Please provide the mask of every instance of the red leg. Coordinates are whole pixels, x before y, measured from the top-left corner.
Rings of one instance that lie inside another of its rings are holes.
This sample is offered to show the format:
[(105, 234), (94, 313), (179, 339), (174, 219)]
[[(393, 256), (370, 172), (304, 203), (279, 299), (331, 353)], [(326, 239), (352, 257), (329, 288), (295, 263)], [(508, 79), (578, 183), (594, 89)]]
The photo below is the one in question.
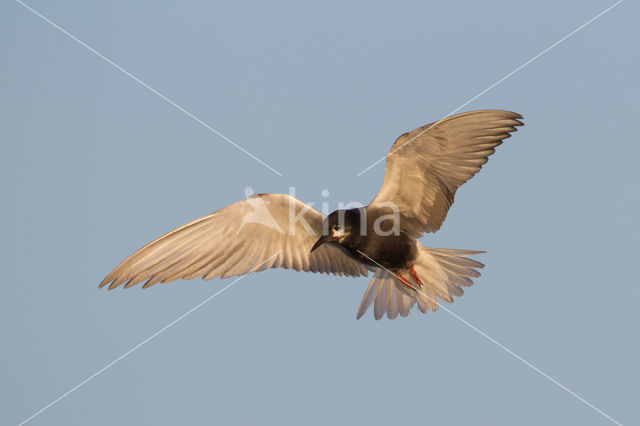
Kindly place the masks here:
[(415, 267), (411, 267), (411, 273), (413, 278), (420, 287), (423, 285), (416, 272), (414, 268)]
[(396, 274), (401, 281), (404, 285), (411, 289), (414, 289), (410, 284), (408, 280), (403, 276), (399, 273)]

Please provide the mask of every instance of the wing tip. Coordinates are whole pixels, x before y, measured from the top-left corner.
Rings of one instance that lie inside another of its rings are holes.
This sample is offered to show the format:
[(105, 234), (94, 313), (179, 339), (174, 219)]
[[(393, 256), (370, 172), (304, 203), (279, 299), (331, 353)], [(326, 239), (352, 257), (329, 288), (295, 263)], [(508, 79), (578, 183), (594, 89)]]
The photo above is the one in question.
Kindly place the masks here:
[(107, 286), (107, 290), (112, 290), (120, 285), (117, 278), (112, 276), (112, 274), (110, 274), (106, 277), (99, 283), (98, 288), (99, 289), (103, 288), (103, 287)]
[(461, 113), (447, 117), (450, 118), (466, 115), (483, 114), (498, 114), (500, 119), (511, 119), (515, 121), (514, 126), (523, 126), (525, 122), (519, 121), (524, 119), (523, 115), (519, 113), (513, 111), (500, 109), (484, 109), (480, 110), (475, 110)]
[(120, 286), (124, 283), (124, 287), (125, 289), (137, 284), (139, 281), (134, 282), (132, 279), (128, 279), (121, 277), (115, 277), (110, 274), (98, 285), (98, 290), (106, 286), (109, 291), (114, 289)]

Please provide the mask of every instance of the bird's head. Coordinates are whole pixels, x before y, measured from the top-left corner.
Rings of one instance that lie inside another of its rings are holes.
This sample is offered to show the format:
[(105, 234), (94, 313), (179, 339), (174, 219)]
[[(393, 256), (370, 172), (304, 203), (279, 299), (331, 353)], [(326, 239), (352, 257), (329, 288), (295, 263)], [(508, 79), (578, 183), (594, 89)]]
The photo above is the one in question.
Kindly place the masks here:
[(322, 234), (311, 249), (312, 252), (326, 242), (331, 242), (340, 244), (347, 238), (353, 234), (354, 230), (356, 230), (359, 222), (359, 214), (358, 209), (354, 209), (350, 210), (337, 210), (330, 214), (324, 221), (322, 227)]

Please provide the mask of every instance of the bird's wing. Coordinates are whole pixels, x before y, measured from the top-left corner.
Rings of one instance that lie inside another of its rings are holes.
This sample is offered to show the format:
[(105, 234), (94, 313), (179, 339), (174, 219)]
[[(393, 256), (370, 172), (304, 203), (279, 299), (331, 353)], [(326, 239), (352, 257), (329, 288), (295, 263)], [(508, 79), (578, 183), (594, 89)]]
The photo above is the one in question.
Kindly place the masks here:
[(213, 213), (184, 225), (158, 238), (132, 254), (111, 272), (101, 283), (100, 287), (110, 284), (109, 290), (125, 283), (125, 289), (145, 280), (144, 288), (159, 282), (164, 282), (201, 276), (205, 279), (234, 276), (276, 267), (298, 270), (352, 276), (368, 275), (367, 267), (347, 254), (337, 245), (325, 244), (310, 254), (311, 248), (321, 233), (324, 215), (291, 196), (283, 194), (261, 194), (232, 204)]
[(482, 110), (458, 114), (416, 129), (399, 137), (393, 145), (386, 157), (386, 166), (384, 180), (380, 190), (370, 206), (396, 205), (400, 214), (400, 228), (406, 232), (417, 237), (424, 232), (435, 232), (440, 228), (453, 201), (456, 190), (475, 175), (488, 160), (496, 147), (522, 124), (522, 116), (513, 112), (498, 110)]

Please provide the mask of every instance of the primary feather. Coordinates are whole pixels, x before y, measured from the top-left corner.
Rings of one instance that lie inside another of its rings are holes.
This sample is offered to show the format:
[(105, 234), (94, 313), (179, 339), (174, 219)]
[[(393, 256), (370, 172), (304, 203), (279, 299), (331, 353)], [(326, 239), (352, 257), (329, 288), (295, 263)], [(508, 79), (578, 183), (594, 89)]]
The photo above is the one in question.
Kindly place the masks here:
[[(310, 249), (320, 234), (324, 215), (289, 195), (281, 194), (261, 194), (232, 204), (209, 215), (195, 220), (163, 235), (132, 254), (119, 265), (101, 282), (100, 287), (107, 285), (112, 289), (124, 283), (127, 288), (146, 280), (145, 288), (157, 283), (201, 276), (205, 279), (234, 276), (276, 267), (305, 271), (351, 276), (369, 275), (366, 266), (346, 254), (338, 245), (326, 245), (311, 253)], [(300, 220), (291, 222), (290, 217), (299, 216)]]
[(438, 122), (423, 126), (402, 135), (395, 142), (387, 155), (385, 174), (381, 189), (372, 202), (371, 207), (391, 202), (398, 207), (402, 216), (401, 227), (411, 235), (418, 237), (425, 232), (434, 232), (440, 229), (449, 209), (453, 203), (456, 190), (477, 173), (495, 151), (496, 147), (523, 123), (518, 120), (523, 117), (516, 113), (500, 110), (482, 110), (463, 113), (446, 118)]

